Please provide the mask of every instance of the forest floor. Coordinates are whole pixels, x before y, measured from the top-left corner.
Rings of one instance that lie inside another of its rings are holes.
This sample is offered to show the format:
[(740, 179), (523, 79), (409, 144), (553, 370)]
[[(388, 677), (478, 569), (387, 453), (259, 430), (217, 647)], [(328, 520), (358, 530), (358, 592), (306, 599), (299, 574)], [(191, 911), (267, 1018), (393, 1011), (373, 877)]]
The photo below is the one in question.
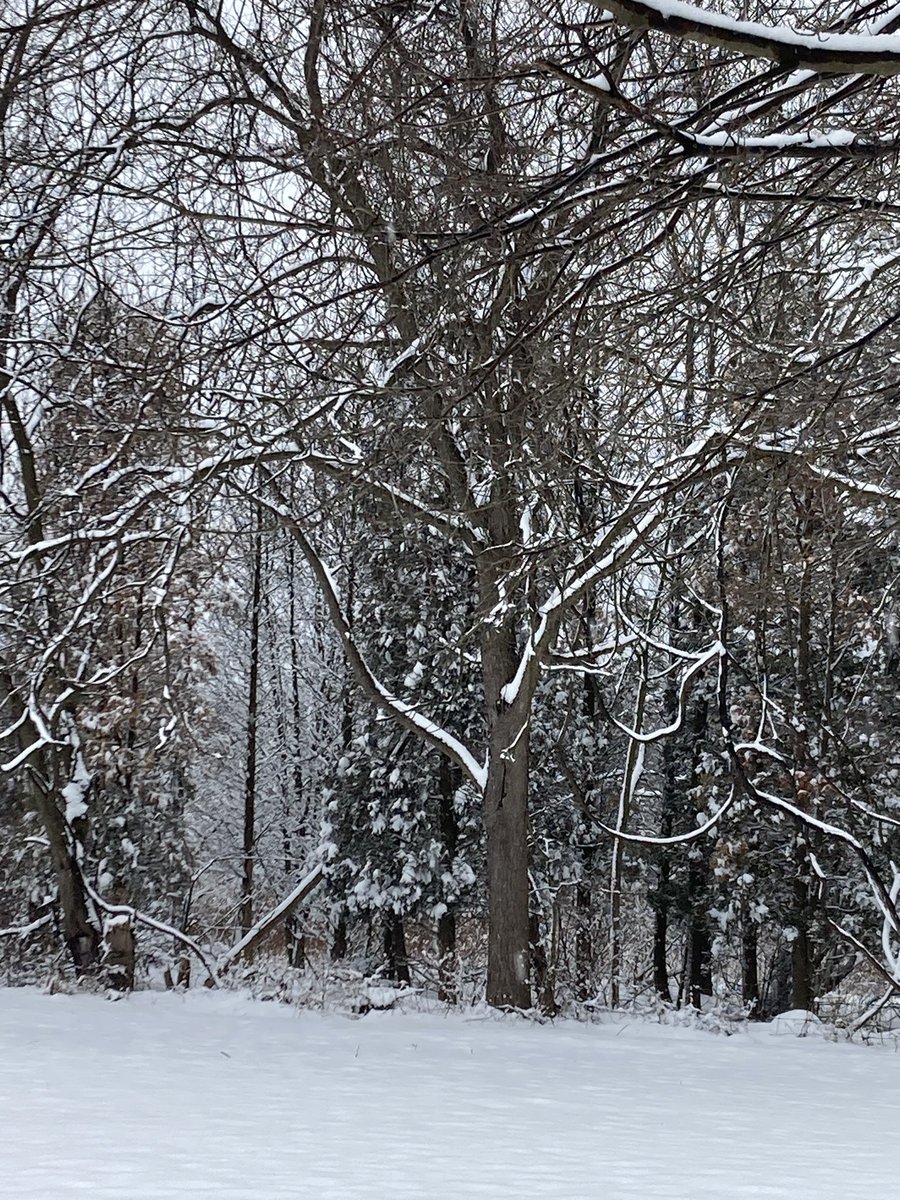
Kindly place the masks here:
[(113, 1003), (96, 996), (69, 996), (0, 989), (0, 1196), (16, 1200), (201, 1200), (519, 1200), (731, 1200), (781, 1197), (796, 1200), (886, 1200), (896, 1194), (900, 1090), (900, 1059), (892, 1049), (841, 1044), (754, 1027), (728, 1037), (619, 1017), (594, 1024), (538, 1024), (486, 1014), (371, 1013), (361, 1018), (305, 1012), (226, 994), (141, 994)]

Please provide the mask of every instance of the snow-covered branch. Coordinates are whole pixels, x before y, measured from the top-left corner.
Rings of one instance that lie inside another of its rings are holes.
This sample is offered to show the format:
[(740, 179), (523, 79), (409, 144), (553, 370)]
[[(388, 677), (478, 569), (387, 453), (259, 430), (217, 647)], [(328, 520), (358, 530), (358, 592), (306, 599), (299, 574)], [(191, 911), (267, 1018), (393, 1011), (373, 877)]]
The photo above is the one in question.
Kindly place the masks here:
[(307, 873), (292, 891), (263, 917), (231, 948), (216, 963), (218, 974), (224, 974), (259, 942), (281, 921), (290, 915), (291, 911), (318, 887), (324, 878), (324, 868), (320, 864)]
[(655, 30), (675, 37), (725, 49), (750, 56), (774, 61), (786, 69), (807, 69), (822, 73), (891, 76), (900, 73), (900, 37), (889, 34), (803, 32), (786, 25), (770, 25), (732, 18), (680, 0), (589, 0), (593, 6), (604, 11), (612, 11), (619, 20), (634, 28)]

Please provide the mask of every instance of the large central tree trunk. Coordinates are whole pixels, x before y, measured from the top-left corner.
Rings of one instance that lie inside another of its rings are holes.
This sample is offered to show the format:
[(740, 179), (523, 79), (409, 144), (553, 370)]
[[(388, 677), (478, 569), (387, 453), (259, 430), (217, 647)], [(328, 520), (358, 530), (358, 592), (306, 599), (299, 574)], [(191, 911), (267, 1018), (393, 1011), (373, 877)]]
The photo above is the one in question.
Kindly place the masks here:
[(484, 803), (487, 849), (488, 905), (489, 927), (487, 1001), (495, 1007), (531, 1008), (531, 990), (528, 976), (529, 958), (528, 849), (528, 753), (524, 735), (517, 746), (504, 757), (504, 751), (509, 742), (500, 731), (507, 725), (499, 722), (492, 741)]
[(531, 1008), (531, 990), (529, 978), (530, 941), (529, 937), (528, 814), (529, 734), (530, 698), (521, 697), (509, 707), (501, 698), (502, 687), (512, 678), (518, 661), (512, 637), (508, 631), (488, 634), (483, 641), (482, 656), (488, 719), (488, 758), (484, 805), (486, 839), (489, 924), (487, 1002), (497, 1008)]

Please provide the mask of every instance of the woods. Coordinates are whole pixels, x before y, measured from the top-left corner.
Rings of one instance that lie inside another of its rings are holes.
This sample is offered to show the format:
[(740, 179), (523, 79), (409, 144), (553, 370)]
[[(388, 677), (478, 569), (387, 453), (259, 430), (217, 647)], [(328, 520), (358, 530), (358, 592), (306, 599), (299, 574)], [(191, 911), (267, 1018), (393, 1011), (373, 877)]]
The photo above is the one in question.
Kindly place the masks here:
[(505, 1009), (627, 1004), (642, 996), (685, 1006), (735, 1005), (754, 1017), (817, 1006), (846, 985), (858, 1020), (878, 998), (900, 993), (898, 504), (896, 111), (900, 10), (830, 4), (721, 12), (647, 0), (541, 5), (300, 0), (213, 6), (191, 0), (16, 1), (1, 27), (0, 608), (3, 724), (0, 880), (0, 969), (9, 981), (37, 981), (56, 971), (127, 987), (163, 977), (217, 981), (230, 972), (320, 977), (339, 968)]

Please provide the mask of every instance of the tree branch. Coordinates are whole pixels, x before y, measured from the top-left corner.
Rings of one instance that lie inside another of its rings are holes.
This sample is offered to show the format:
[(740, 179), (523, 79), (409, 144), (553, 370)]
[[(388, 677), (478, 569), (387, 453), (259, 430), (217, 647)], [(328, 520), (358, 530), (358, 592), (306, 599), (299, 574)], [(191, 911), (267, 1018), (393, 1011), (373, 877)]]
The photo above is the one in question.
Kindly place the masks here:
[(681, 0), (589, 0), (592, 6), (613, 12), (620, 21), (634, 28), (654, 30), (674, 37), (776, 62), (786, 70), (807, 69), (826, 74), (856, 74), (872, 76), (892, 76), (900, 73), (900, 38), (888, 34), (804, 33), (785, 25), (769, 26), (710, 12)]

